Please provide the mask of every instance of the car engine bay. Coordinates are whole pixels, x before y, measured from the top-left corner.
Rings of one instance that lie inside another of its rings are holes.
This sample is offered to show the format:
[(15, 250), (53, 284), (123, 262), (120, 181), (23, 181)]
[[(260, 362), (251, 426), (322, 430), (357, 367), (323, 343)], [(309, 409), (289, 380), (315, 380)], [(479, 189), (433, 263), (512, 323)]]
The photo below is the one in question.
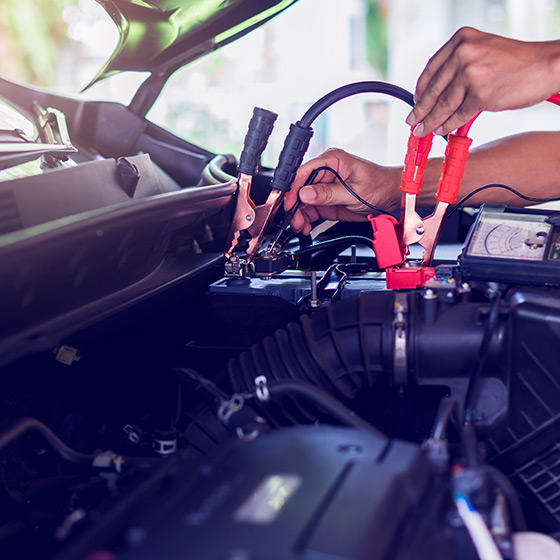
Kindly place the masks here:
[[(122, 104), (77, 100), (0, 79), (2, 100), (37, 128), (39, 140), (12, 129), (4, 167), (15, 173), (0, 180), (3, 219), (0, 246), (3, 300), (0, 441), (2, 484), (0, 546), (3, 557), (101, 560), (179, 558), (244, 560), (271, 559), (530, 559), (559, 557), (560, 489), (560, 212), (486, 205), (476, 212), (453, 212), (445, 222), (430, 272), (414, 285), (389, 289), (381, 249), (371, 242), (385, 222), (328, 224), (308, 236), (291, 234), (280, 203), (311, 139), (309, 117), (293, 125), (275, 170), (258, 166), (274, 119), (264, 109), (257, 109), (239, 163), (233, 156), (213, 154), (176, 137)], [(417, 270), (420, 256), (412, 244), (403, 271)], [(369, 86), (347, 85), (343, 95), (372, 91)], [(400, 89), (375, 82), (375, 91)], [(22, 168), (32, 161), (40, 167), (34, 173)], [(331, 95), (320, 110), (339, 99)]]

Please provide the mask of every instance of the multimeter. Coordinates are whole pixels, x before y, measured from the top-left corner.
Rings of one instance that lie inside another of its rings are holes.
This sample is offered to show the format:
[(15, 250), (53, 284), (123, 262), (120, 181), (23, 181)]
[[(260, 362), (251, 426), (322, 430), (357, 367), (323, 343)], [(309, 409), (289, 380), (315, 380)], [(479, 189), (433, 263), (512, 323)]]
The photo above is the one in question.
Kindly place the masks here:
[(551, 210), (510, 208), (503, 205), (484, 204), (481, 209), (467, 237), (459, 260), (461, 276), (464, 280), (476, 280), (537, 285), (560, 286), (560, 213)]

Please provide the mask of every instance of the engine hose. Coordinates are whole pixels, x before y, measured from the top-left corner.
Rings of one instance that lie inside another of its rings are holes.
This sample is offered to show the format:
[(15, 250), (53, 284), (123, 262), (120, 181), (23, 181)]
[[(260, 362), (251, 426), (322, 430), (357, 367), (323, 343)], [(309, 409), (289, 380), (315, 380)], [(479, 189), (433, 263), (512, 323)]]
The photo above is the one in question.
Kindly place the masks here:
[[(392, 357), (392, 333), (390, 328), (393, 308), (393, 296), (391, 292), (380, 292), (373, 294), (366, 294), (340, 302), (310, 316), (303, 316), (298, 323), (290, 323), (286, 329), (277, 331), (272, 337), (268, 337), (228, 364), (230, 379), (236, 392), (241, 393), (252, 390), (255, 377), (265, 375), (269, 381), (285, 379), (295, 379), (308, 382), (339, 398), (351, 399), (361, 389), (383, 381), (388, 382), (387, 373), (391, 371), (390, 361)], [(303, 414), (317, 416), (309, 410), (308, 404), (290, 398), (283, 410), (278, 411), (283, 417), (295, 401)]]
[(289, 395), (297, 395), (303, 397), (312, 401), (330, 413), (334, 417), (343, 424), (365, 431), (375, 436), (376, 438), (387, 439), (385, 435), (370, 424), (358, 416), (329, 394), (309, 383), (299, 380), (278, 380), (265, 385), (271, 398)]
[[(447, 385), (451, 379), (468, 379), (476, 361), (484, 331), (484, 321), (480, 320), (482, 310), (489, 308), (487, 304), (464, 302), (449, 306), (443, 302), (433, 317), (427, 311), (432, 302), (415, 293), (396, 295), (389, 291), (363, 293), (355, 297), (344, 299), (288, 325), (228, 363), (228, 372), (234, 391), (240, 394), (252, 391), (255, 378), (263, 374), (270, 381), (288, 379), (302, 380), (320, 388), (339, 399), (350, 400), (361, 390), (379, 384), (391, 385), (426, 384)], [(298, 417), (318, 419), (319, 411), (298, 397), (286, 396), (279, 405), (275, 403), (266, 406), (266, 416), (275, 424), (298, 422)], [(503, 337), (496, 335), (490, 345), (484, 370), (496, 369)], [(408, 308), (404, 318), (399, 316), (396, 298), (401, 298)]]
[(58, 454), (62, 458), (73, 463), (87, 465), (93, 462), (95, 455), (86, 454), (76, 451), (68, 446), (61, 440), (43, 423), (33, 418), (20, 418), (14, 422), (10, 428), (0, 434), (0, 449), (4, 448), (30, 431), (34, 431), (40, 434)]

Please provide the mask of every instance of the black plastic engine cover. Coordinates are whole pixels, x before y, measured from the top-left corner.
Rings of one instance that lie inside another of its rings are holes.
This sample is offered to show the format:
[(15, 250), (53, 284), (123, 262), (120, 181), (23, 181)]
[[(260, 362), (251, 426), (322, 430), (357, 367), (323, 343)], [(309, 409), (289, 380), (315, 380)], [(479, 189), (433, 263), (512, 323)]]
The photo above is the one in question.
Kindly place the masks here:
[[(452, 560), (458, 557), (450, 530), (445, 529), (445, 520), (450, 507), (450, 492), (437, 480), (425, 455), (418, 446), (379, 438), (353, 429), (312, 426), (286, 428), (260, 437), (251, 443), (238, 442), (228, 448), (223, 446), (217, 456), (194, 469), (187, 463), (176, 474), (176, 479), (168, 487), (168, 499), (160, 493), (154, 503), (143, 503), (142, 507), (150, 512), (150, 520), (144, 528), (136, 527), (134, 535), (146, 535), (118, 556), (119, 560), (185, 559), (242, 560), (337, 559), (368, 560), (441, 559)], [(187, 486), (191, 489), (179, 501), (178, 496)], [(199, 480), (193, 484), (193, 471)]]

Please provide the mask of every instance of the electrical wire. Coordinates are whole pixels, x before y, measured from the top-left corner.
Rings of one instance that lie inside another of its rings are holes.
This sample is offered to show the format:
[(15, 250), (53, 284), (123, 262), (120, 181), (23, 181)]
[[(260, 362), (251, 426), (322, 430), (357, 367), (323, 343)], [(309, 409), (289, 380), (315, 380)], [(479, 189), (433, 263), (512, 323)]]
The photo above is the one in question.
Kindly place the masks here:
[[(41, 435), (44, 439), (62, 459), (75, 464), (94, 466), (94, 462), (97, 457), (104, 455), (103, 451), (92, 454), (87, 454), (79, 452), (69, 447), (44, 424), (35, 418), (24, 417), (17, 420), (5, 431), (0, 436), (0, 449), (9, 445), (24, 435), (29, 432), (34, 431)], [(119, 474), (124, 468), (133, 467), (149, 467), (159, 461), (150, 457), (134, 457), (112, 454), (111, 465)]]
[(469, 121), (457, 129), (456, 133), (459, 137), (460, 136), (466, 137), (467, 136), (472, 125), (481, 113), (481, 112), (482, 111), (478, 112), (476, 116), (474, 117)]
[(504, 560), (485, 522), (481, 515), (466, 496), (460, 493), (455, 493), (454, 499), (459, 515), (463, 521), (480, 559), (481, 560)]
[(512, 187), (504, 184), (494, 183), (482, 186), (474, 190), (459, 201), (448, 213), (446, 217), (446, 220), (461, 207), (472, 197), (481, 192), (487, 189), (496, 188), (500, 188), (511, 192), (520, 198), (529, 202), (540, 203), (560, 201), (560, 197), (538, 198), (525, 195), (521, 193)]
[(373, 250), (372, 243), (372, 239), (364, 236), (359, 236), (344, 236), (340, 237), (317, 243), (308, 247), (300, 249), (294, 252), (294, 257), (298, 257), (307, 254), (335, 247), (342, 246), (346, 248), (352, 245), (365, 245)]
[(446, 436), (447, 430), (450, 420), (453, 420), (458, 430), (461, 425), (461, 419), (458, 401), (456, 399), (447, 397), (441, 400), (437, 413), (433, 428), (431, 433), (430, 438), (436, 440), (442, 440)]
[(478, 382), (483, 370), (490, 348), (491, 342), (497, 330), (499, 319), (501, 303), (501, 296), (498, 292), (494, 292), (490, 311), (487, 324), (485, 329), (476, 361), (469, 379), (464, 402), (463, 413), (470, 414), (470, 408), (473, 403)]
[(490, 465), (485, 465), (484, 469), (486, 470), (491, 484), (501, 490), (506, 499), (514, 531), (516, 532), (527, 531), (527, 526), (524, 514), (516, 491), (508, 477), (502, 472), (495, 467)]
[(181, 367), (171, 368), (170, 373), (178, 377), (178, 379), (185, 382), (186, 381), (188, 385), (192, 386), (192, 381), (199, 385), (197, 388), (204, 388), (210, 395), (216, 399), (227, 399), (229, 395), (225, 392), (212, 381), (198, 373), (198, 372), (191, 368)]
[(375, 212), (388, 215), (392, 215), (391, 213), (378, 207), (371, 204), (365, 200), (359, 195), (345, 182), (337, 171), (328, 166), (322, 166), (313, 171), (320, 172), (318, 171), (330, 171), (335, 177), (350, 194), (360, 202), (367, 207)]

